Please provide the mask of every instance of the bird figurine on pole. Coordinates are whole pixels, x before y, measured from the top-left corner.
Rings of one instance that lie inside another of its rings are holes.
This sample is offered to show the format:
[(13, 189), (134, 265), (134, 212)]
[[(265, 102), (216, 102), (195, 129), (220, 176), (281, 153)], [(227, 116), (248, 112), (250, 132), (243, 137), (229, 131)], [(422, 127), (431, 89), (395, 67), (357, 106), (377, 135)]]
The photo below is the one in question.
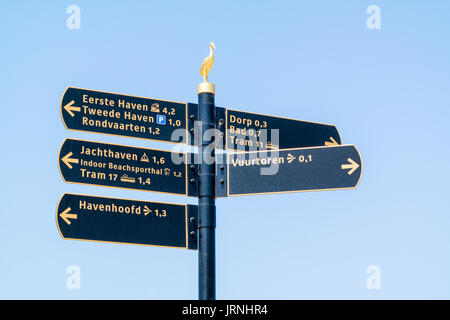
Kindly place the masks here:
[(214, 54), (213, 49), (216, 49), (215, 45), (212, 41), (209, 46), (210, 47), (210, 51), (209, 56), (206, 57), (203, 61), (202, 66), (201, 64), (200, 74), (203, 76), (204, 82), (208, 82), (208, 75), (210, 70), (214, 63)]
[(212, 41), (209, 45), (210, 51), (209, 55), (203, 60), (200, 70), (200, 73), (203, 77), (203, 82), (198, 85), (198, 89), (197, 92), (198, 94), (202, 93), (207, 92), (214, 94), (215, 94), (215, 88), (214, 84), (208, 82), (208, 75), (212, 66), (213, 66), (214, 62), (214, 53), (213, 49), (216, 49), (215, 45)]

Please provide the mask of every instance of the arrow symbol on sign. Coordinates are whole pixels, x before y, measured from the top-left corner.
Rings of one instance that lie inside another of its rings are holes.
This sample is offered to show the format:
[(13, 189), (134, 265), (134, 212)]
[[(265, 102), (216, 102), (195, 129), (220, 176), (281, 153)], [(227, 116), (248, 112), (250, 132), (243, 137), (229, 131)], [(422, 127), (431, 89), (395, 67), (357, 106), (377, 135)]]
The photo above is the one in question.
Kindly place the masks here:
[(70, 158), (73, 154), (74, 153), (70, 152), (68, 154), (61, 159), (69, 168), (70, 169), (72, 169), (72, 167), (71, 163), (76, 164), (80, 163), (79, 162), (79, 160), (74, 158)]
[(325, 141), (325, 146), (328, 146), (339, 145), (333, 137), (330, 137), (331, 142), (329, 141)]
[(68, 219), (77, 219), (77, 214), (70, 214), (71, 209), (69, 206), (68, 208), (61, 213), (60, 212), (60, 216), (69, 226), (71, 223), (72, 222)]
[(76, 102), (73, 100), (64, 106), (64, 109), (73, 117), (76, 115), (72, 111), (79, 112), (81, 111), (81, 107), (77, 107), (72, 105)]
[(147, 206), (144, 206), (144, 215), (147, 216), (151, 211)]
[(346, 160), (350, 163), (346, 164), (342, 164), (341, 167), (342, 170), (348, 169), (352, 169), (348, 171), (349, 176), (350, 175), (358, 168), (359, 168), (359, 163), (358, 165), (355, 161), (350, 158), (349, 158)]
[(294, 156), (289, 153), (287, 157), (288, 163), (291, 163), (294, 159), (295, 161), (295, 156)]

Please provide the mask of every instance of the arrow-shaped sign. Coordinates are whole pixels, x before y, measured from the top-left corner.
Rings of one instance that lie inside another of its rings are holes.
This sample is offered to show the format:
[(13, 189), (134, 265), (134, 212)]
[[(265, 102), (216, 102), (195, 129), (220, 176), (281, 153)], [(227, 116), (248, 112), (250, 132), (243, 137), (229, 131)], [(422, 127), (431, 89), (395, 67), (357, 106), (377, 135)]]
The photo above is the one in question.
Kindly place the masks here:
[(76, 164), (80, 163), (79, 162), (79, 160), (74, 158), (70, 158), (73, 154), (74, 153), (70, 152), (64, 156), (61, 160), (62, 160), (64, 164), (66, 164), (69, 169), (72, 169), (72, 167), (71, 163)]
[(352, 145), (334, 146), (290, 149), (284, 150), (237, 153), (227, 155), (226, 166), (218, 171), (216, 187), (216, 193), (217, 197), (226, 196), (272, 193), (341, 189), (357, 188), (362, 172), (362, 160), (356, 147)]
[(217, 147), (222, 147), (229, 150), (250, 151), (256, 151), (307, 147), (340, 145), (341, 141), (338, 131), (334, 125), (325, 124), (279, 117), (253, 113), (216, 107), (217, 129), (223, 133), (223, 140)]
[(342, 164), (341, 167), (342, 170), (350, 169), (352, 169), (348, 171), (348, 175), (351, 175), (355, 170), (359, 168), (359, 164), (358, 164), (353, 160), (350, 158), (349, 158), (346, 160), (350, 163), (348, 164)]
[(71, 139), (66, 139), (61, 147), (59, 155), (59, 168), (64, 181), (69, 182), (122, 188), (160, 192), (191, 196), (197, 196), (197, 188), (196, 171), (188, 168), (188, 161), (194, 162), (187, 157), (193, 157), (193, 154), (152, 149), (139, 148)]
[[(58, 229), (63, 239), (100, 241), (105, 242), (151, 245), (192, 249), (197, 249), (196, 225), (192, 219), (198, 219), (198, 206), (122, 199), (87, 196), (88, 195), (64, 194), (59, 202), (56, 214), (56, 220)], [(71, 207), (77, 214), (71, 213)], [(148, 214), (153, 212), (161, 214)]]
[(72, 105), (76, 102), (73, 100), (72, 100), (64, 106), (64, 109), (68, 112), (71, 117), (73, 117), (76, 115), (72, 111), (79, 112), (81, 111), (81, 107), (79, 107)]
[(192, 142), (192, 135), (189, 130), (193, 128), (194, 121), (187, 121), (189, 115), (195, 116), (196, 105), (192, 105), (191, 109), (188, 113), (188, 104), (176, 102), (146, 98), (70, 87), (65, 91), (60, 104), (60, 110), (63, 122), (67, 129), (125, 136), (178, 143), (188, 143), (188, 138)]
[(69, 226), (71, 223), (72, 222), (68, 219), (77, 219), (77, 214), (69, 213), (71, 210), (71, 208), (69, 206), (68, 208), (61, 213), (60, 212), (60, 216)]

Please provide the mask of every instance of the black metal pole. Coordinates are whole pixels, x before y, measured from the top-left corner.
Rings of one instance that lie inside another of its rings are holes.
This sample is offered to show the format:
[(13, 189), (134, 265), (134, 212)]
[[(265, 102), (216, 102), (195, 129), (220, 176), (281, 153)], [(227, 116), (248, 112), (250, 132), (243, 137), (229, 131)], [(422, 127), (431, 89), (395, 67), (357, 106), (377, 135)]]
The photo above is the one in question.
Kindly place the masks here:
[(198, 227), (199, 249), (198, 253), (199, 287), (199, 300), (215, 300), (215, 229), (216, 225), (215, 208), (215, 148), (211, 149), (211, 143), (215, 143), (210, 139), (215, 135), (205, 134), (208, 130), (213, 130), (215, 127), (215, 111), (214, 94), (210, 92), (202, 92), (198, 94), (199, 116), (201, 126), (199, 152), (200, 158), (198, 184), (199, 182), (199, 218)]

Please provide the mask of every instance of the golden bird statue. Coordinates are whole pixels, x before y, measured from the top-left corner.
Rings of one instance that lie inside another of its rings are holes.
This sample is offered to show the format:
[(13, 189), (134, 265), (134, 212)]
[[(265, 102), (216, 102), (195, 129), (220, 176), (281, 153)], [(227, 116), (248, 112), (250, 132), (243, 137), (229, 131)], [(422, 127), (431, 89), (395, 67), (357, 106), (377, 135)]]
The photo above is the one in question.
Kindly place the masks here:
[(208, 75), (210, 70), (214, 63), (214, 54), (213, 49), (216, 49), (215, 45), (212, 41), (209, 46), (210, 47), (210, 51), (209, 56), (206, 57), (203, 61), (201, 66), (200, 73), (203, 77), (205, 83), (208, 82)]

